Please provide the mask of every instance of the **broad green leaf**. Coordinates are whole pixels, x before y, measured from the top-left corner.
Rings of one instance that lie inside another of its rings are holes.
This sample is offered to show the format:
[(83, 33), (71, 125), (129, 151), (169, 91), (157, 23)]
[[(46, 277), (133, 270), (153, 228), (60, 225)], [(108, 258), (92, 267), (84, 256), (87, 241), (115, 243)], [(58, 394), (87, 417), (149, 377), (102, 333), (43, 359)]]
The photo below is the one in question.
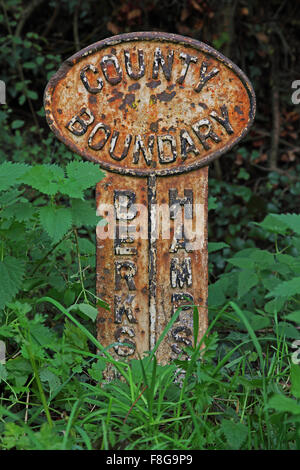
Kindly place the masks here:
[(44, 206), (39, 209), (40, 224), (42, 226), (52, 239), (53, 243), (58, 242), (67, 232), (72, 226), (72, 217), (71, 210), (67, 208), (59, 207), (48, 206)]
[(15, 130), (15, 129), (19, 129), (20, 128), (24, 125), (24, 121), (22, 120), (14, 120), (12, 123), (11, 128)]
[(48, 195), (54, 195), (61, 190), (64, 184), (64, 173), (63, 169), (56, 165), (48, 165), (37, 165), (33, 167), (23, 176), (22, 180), (24, 183), (29, 185), (41, 192)]
[(75, 198), (83, 198), (83, 191), (91, 187), (93, 187), (105, 176), (104, 172), (99, 169), (99, 166), (94, 164), (90, 162), (72, 161), (66, 166), (67, 179), (61, 189), (62, 193)]
[(300, 365), (298, 364), (291, 364), (291, 392), (295, 398), (300, 398)]
[(19, 163), (3, 162), (5, 163), (0, 164), (0, 191), (6, 190), (13, 185), (22, 183), (21, 178), (28, 170), (28, 165)]
[(6, 219), (12, 218), (12, 217), (16, 218), (16, 220), (20, 221), (24, 221), (28, 220), (35, 214), (36, 210), (36, 209), (31, 203), (27, 202), (18, 202), (15, 204), (13, 204), (4, 209), (1, 213), (1, 216)]
[(300, 310), (298, 310), (291, 313), (290, 313), (284, 317), (286, 321), (287, 320), (292, 321), (300, 325)]
[(236, 450), (240, 449), (242, 445), (246, 439), (248, 434), (248, 430), (247, 426), (242, 423), (238, 422), (234, 422), (230, 420), (224, 419), (223, 420), (220, 428), (225, 437), (228, 444), (231, 449), (236, 449)]
[(79, 310), (87, 316), (94, 321), (96, 320), (98, 313), (98, 312), (97, 308), (85, 303), (80, 303), (82, 304), (75, 304), (68, 309), (71, 310), (77, 309)]
[(79, 199), (72, 200), (72, 205), (71, 210), (72, 214), (73, 224), (75, 227), (88, 226), (96, 227), (100, 217), (96, 215), (95, 207), (92, 207), (89, 201), (83, 201)]
[(296, 400), (287, 397), (283, 395), (277, 394), (270, 398), (270, 399), (268, 403), (268, 408), (272, 408), (279, 412), (286, 412), (291, 413), (294, 415), (299, 415), (300, 413), (300, 404), (298, 404)]
[(208, 288), (208, 304), (210, 307), (224, 304), (226, 300), (225, 292), (228, 284), (226, 277), (223, 277), (217, 281), (213, 284), (210, 284)]
[(295, 233), (300, 234), (300, 214), (296, 214), (292, 213), (293, 214), (278, 214), (275, 216), (277, 220), (279, 220), (287, 225), (288, 227), (289, 228), (295, 232)]
[(22, 280), (25, 272), (25, 265), (24, 261), (11, 256), (6, 256), (3, 261), (0, 261), (0, 309), (13, 299), (20, 289), (22, 284)]
[(295, 295), (300, 294), (300, 277), (295, 277), (290, 280), (286, 281), (284, 281), (279, 284), (270, 292), (266, 295), (266, 298), (273, 297), (290, 297)]
[(259, 281), (258, 277), (255, 272), (249, 269), (245, 269), (238, 273), (238, 298), (239, 298), (246, 294), (252, 287), (256, 285)]
[(237, 267), (248, 270), (254, 269), (255, 267), (254, 261), (248, 258), (235, 257), (233, 258), (229, 258), (227, 261)]
[(259, 226), (265, 230), (275, 233), (284, 235), (288, 229), (289, 228), (287, 224), (282, 220), (280, 220), (277, 216), (277, 214), (268, 214), (263, 221), (259, 223), (254, 224)]
[(208, 245), (208, 253), (211, 253), (219, 250), (226, 247), (230, 247), (229, 246), (227, 243), (221, 242), (209, 242)]

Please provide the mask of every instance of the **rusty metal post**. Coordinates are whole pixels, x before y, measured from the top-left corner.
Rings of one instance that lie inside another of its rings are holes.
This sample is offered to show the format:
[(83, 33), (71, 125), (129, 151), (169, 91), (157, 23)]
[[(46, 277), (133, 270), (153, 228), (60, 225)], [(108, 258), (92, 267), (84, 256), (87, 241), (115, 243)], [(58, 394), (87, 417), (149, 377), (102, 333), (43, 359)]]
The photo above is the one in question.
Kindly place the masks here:
[(197, 305), (199, 312), (199, 339), (203, 336), (207, 327), (207, 214), (208, 164), (228, 151), (244, 137), (253, 122), (255, 111), (255, 95), (250, 82), (241, 70), (228, 59), (207, 45), (189, 38), (170, 33), (131, 33), (112, 37), (87, 47), (64, 62), (59, 70), (50, 81), (45, 92), (45, 105), (47, 121), (57, 137), (76, 153), (98, 164), (107, 171), (106, 177), (96, 186), (97, 213), (108, 220), (107, 226), (97, 226), (97, 295), (110, 304), (110, 311), (99, 308), (98, 325), (98, 338), (105, 347), (113, 343), (114, 357), (132, 358), (152, 349), (177, 307), (184, 305), (180, 315), (158, 350), (157, 355), (159, 362), (165, 363), (182, 353), (182, 348), (193, 344), (193, 317), (191, 305)]

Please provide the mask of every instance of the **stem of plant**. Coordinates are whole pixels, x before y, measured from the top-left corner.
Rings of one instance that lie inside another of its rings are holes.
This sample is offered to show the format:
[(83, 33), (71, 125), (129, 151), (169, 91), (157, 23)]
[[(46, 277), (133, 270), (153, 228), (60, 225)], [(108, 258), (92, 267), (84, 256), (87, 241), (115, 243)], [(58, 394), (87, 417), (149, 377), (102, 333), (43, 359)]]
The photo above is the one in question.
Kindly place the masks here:
[(79, 247), (78, 238), (77, 229), (74, 228), (73, 231), (75, 236), (76, 250), (77, 254), (79, 271), (80, 281), (84, 297), (85, 302), (88, 303), (89, 303), (87, 297), (85, 289), (83, 280), (83, 276), (81, 262)]

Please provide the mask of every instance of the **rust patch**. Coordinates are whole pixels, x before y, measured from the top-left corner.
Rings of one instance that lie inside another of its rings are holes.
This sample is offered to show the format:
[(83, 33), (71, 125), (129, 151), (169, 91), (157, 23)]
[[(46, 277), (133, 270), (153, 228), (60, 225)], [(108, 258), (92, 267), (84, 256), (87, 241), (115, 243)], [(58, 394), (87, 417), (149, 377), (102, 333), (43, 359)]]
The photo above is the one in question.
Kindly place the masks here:
[[(59, 139), (77, 153), (99, 164), (105, 169), (127, 175), (148, 176), (154, 172), (161, 176), (182, 173), (205, 166), (230, 149), (246, 134), (253, 121), (255, 110), (255, 95), (249, 80), (238, 67), (211, 47), (192, 39), (165, 33), (129, 33), (104, 40), (80, 51), (65, 62), (50, 81), (45, 91), (44, 101), (48, 123)], [(174, 128), (164, 145), (165, 151), (162, 159), (160, 140), (165, 136), (159, 134), (160, 129), (154, 130), (153, 123), (160, 120), (162, 128)], [(142, 140), (142, 145), (148, 153), (148, 159), (141, 150), (137, 159), (135, 142), (139, 135)], [(104, 140), (104, 144), (100, 148), (94, 141)], [(107, 134), (102, 124), (109, 126), (111, 133)], [(154, 140), (153, 147), (148, 147), (148, 140)], [(102, 117), (104, 113), (106, 118), (104, 123)], [(185, 145), (187, 139), (190, 146)], [(184, 148), (189, 149), (182, 154)], [(115, 158), (116, 154), (123, 158)]]
[[(73, 151), (107, 169), (107, 176), (96, 187), (96, 199), (98, 214), (110, 221), (106, 227), (98, 225), (96, 233), (97, 253), (97, 295), (109, 304), (110, 312), (99, 306), (98, 327), (98, 339), (118, 359), (137, 358), (154, 347), (164, 329), (177, 309), (182, 308), (179, 317), (157, 350), (157, 358), (161, 364), (184, 356), (183, 348), (194, 345), (193, 304), (198, 307), (199, 317), (198, 341), (207, 329), (207, 216), (208, 164), (229, 150), (244, 137), (253, 122), (255, 111), (255, 95), (249, 80), (238, 67), (211, 47), (186, 37), (164, 33), (130, 33), (113, 37), (89, 46), (68, 59), (50, 81), (45, 91), (44, 101), (47, 121), (57, 137)], [(185, 214), (178, 226), (178, 213)], [(112, 371), (108, 371), (108, 377), (112, 378)], [(141, 214), (146, 208), (146, 216)], [(167, 235), (162, 231), (168, 229)]]

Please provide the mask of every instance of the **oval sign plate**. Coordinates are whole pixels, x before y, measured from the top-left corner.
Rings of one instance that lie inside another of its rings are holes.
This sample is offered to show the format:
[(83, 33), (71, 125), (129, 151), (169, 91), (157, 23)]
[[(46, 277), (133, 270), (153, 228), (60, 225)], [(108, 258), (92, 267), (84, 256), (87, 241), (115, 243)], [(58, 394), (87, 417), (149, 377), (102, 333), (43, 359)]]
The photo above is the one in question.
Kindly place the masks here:
[(57, 137), (76, 153), (98, 164), (105, 169), (127, 175), (146, 176), (150, 174), (163, 175), (178, 174), (202, 167), (229, 150), (247, 133), (253, 121), (255, 112), (255, 94), (247, 77), (235, 64), (211, 47), (190, 38), (166, 33), (145, 32), (118, 35), (91, 45), (66, 60), (47, 85), (44, 99), (47, 121)]

